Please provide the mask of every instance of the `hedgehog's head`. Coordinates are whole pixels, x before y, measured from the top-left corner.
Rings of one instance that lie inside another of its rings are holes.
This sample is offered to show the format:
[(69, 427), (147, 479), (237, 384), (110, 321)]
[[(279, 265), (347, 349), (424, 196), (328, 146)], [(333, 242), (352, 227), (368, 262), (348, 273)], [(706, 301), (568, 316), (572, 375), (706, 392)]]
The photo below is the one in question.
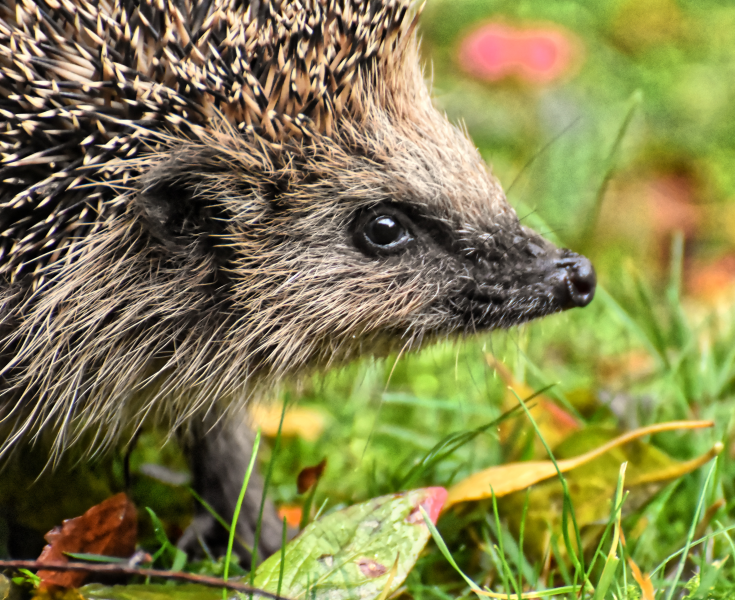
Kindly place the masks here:
[[(280, 374), (311, 364), (327, 364), (357, 356), (417, 347), (422, 341), (457, 332), (466, 333), (508, 327), (555, 312), (589, 304), (595, 291), (595, 272), (587, 258), (556, 247), (522, 224), (468, 138), (432, 106), (420, 71), (415, 44), (411, 41), (388, 61), (378, 59), (356, 71), (341, 112), (334, 97), (327, 96), (327, 107), (308, 122), (274, 113), (267, 126), (220, 127), (204, 146), (187, 146), (147, 175), (145, 193), (140, 196), (144, 214), (158, 236), (187, 253), (197, 252), (216, 268), (228, 309), (248, 328), (229, 328), (230, 343), (247, 353), (251, 367), (254, 359)], [(299, 135), (287, 135), (289, 126)]]
[[(420, 68), (408, 0), (295, 0), (150, 2), (128, 0), (115, 2), (54, 2), (0, 2), (0, 140), (4, 147), (0, 201), (1, 376), (20, 393), (25, 417), (13, 438), (57, 421), (60, 447), (75, 422), (83, 429), (111, 421), (113, 429), (146, 415), (161, 397), (177, 419), (186, 419), (198, 406), (239, 393), (254, 379), (268, 384), (282, 375), (363, 355), (417, 347), (425, 339), (508, 326), (591, 301), (595, 286), (594, 270), (585, 258), (555, 247), (522, 225), (470, 142), (432, 107)], [(156, 397), (128, 407), (123, 401), (142, 387)]]

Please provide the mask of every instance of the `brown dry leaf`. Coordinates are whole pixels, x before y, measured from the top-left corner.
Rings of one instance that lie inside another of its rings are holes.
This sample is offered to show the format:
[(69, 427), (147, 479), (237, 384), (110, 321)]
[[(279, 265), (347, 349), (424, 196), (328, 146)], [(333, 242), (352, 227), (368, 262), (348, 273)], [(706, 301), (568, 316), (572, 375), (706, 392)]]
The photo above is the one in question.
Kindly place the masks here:
[[(282, 437), (298, 437), (307, 441), (316, 441), (324, 430), (326, 420), (324, 414), (313, 408), (296, 406), (287, 408), (281, 432)], [(283, 407), (273, 403), (272, 405), (259, 405), (252, 407), (249, 411), (254, 425), (260, 427), (262, 434), (274, 438), (277, 434)]]
[(327, 461), (325, 457), (321, 462), (316, 465), (303, 468), (297, 477), (297, 490), (299, 494), (303, 494), (315, 486), (321, 477), (326, 467)]
[[(45, 539), (49, 542), (37, 560), (43, 563), (66, 563), (70, 561), (65, 553), (86, 553), (125, 558), (134, 554), (137, 537), (137, 512), (135, 506), (124, 493), (120, 493), (87, 510), (83, 515), (72, 519), (65, 520), (60, 527), (56, 527), (46, 534)], [(46, 586), (50, 585), (66, 588), (77, 588), (83, 584), (88, 574), (81, 572), (64, 572), (49, 570), (39, 570), (38, 575)]]
[[(562, 441), (573, 432), (579, 430), (580, 425), (576, 418), (561, 408), (552, 399), (540, 393), (530, 402), (529, 410), (543, 437), (552, 448)], [(507, 443), (512, 434), (510, 456), (518, 456), (526, 442), (526, 436), (534, 435), (534, 456), (545, 456), (545, 450), (529, 423), (523, 424), (519, 432), (519, 420), (507, 420), (499, 425), (500, 442)], [(502, 407), (505, 412), (519, 405), (515, 394), (522, 398), (529, 398), (535, 393), (533, 389), (522, 383), (515, 381), (508, 368), (489, 354), (485, 354), (487, 365), (494, 369), (508, 388)]]
[[(491, 498), (493, 494), (498, 498), (523, 489), (557, 475), (557, 468), (551, 460), (522, 462), (496, 466), (480, 471), (461, 481), (450, 488), (444, 510), (457, 503)], [(563, 473), (583, 465), (617, 447), (649, 434), (678, 429), (694, 429), (714, 426), (712, 421), (675, 421), (645, 427), (623, 434), (593, 450), (573, 458), (557, 461), (558, 468)], [(643, 475), (634, 481), (628, 480), (627, 485), (638, 485), (671, 479), (687, 473), (708, 461), (722, 450), (722, 443), (717, 443), (710, 452), (696, 459), (683, 463), (676, 463), (667, 468)]]

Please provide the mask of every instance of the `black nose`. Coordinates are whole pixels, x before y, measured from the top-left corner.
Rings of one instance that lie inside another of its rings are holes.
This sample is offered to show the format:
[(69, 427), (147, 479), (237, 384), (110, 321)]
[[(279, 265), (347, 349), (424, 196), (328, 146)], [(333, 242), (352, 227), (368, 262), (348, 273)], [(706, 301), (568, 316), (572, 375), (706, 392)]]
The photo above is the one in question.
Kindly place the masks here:
[(583, 256), (565, 250), (564, 257), (555, 261), (556, 272), (553, 278), (555, 294), (564, 308), (584, 307), (590, 303), (594, 296), (596, 285), (596, 273), (590, 261)]

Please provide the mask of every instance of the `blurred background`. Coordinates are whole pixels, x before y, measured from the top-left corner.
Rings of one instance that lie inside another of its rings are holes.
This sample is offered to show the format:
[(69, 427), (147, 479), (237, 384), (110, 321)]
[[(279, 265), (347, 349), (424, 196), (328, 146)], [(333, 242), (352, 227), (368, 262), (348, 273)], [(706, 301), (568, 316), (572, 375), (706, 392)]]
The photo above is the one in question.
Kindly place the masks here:
[(452, 119), (464, 121), (486, 160), (504, 185), (520, 216), (534, 211), (561, 240), (594, 258), (604, 284), (614, 287), (630, 262), (658, 283), (668, 276), (672, 233), (684, 234), (684, 290), (694, 298), (709, 301), (728, 291), (735, 268), (735, 205), (732, 201), (735, 196), (735, 44), (732, 36), (735, 8), (732, 2), (672, 0), (529, 1), (429, 0), (421, 24), (426, 59), (433, 77), (437, 103)]

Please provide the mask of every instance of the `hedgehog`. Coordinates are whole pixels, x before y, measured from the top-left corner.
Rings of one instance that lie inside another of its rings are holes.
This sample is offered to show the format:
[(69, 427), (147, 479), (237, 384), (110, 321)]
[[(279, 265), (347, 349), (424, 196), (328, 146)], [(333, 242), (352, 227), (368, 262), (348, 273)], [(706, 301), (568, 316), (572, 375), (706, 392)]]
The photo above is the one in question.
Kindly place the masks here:
[[(586, 257), (558, 248), (522, 224), (466, 133), (433, 106), (420, 63), (416, 27), (420, 9), (405, 0), (5, 0), (0, 4), (0, 416), (4, 430), (0, 456), (43, 435), (49, 438), (50, 459), (81, 443), (90, 454), (115, 445), (152, 419), (176, 431), (195, 425), (204, 440), (210, 427), (226, 428), (226, 416), (268, 394), (276, 385), (359, 358), (414, 351), (431, 341), (512, 326), (592, 301), (596, 274)], [(214, 462), (239, 464), (231, 445), (216, 451)]]

